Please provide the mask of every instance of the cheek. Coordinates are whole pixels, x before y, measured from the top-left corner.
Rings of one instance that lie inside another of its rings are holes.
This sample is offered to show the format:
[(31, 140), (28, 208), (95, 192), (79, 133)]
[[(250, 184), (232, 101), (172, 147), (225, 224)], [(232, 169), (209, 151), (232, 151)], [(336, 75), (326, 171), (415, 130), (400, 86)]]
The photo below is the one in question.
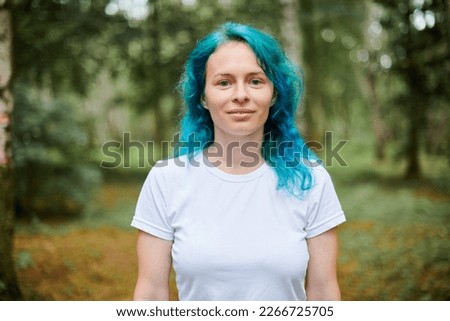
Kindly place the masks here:
[(272, 96), (265, 96), (264, 98), (259, 100), (258, 103), (258, 104), (264, 111), (268, 113), (270, 109), (272, 106)]
[(253, 95), (253, 99), (257, 102), (259, 103), (257, 105), (270, 107), (272, 103), (273, 95), (274, 92), (272, 87), (268, 87), (270, 88), (266, 88), (263, 90), (259, 91)]
[(215, 112), (219, 112), (224, 109), (225, 109), (225, 106), (229, 103), (230, 99), (231, 98), (227, 97), (224, 93), (214, 93), (209, 95), (205, 93), (205, 100), (207, 108), (211, 113)]
[(221, 93), (216, 90), (209, 88), (205, 88), (204, 93), (204, 99), (208, 106), (213, 106), (220, 102), (221, 98)]

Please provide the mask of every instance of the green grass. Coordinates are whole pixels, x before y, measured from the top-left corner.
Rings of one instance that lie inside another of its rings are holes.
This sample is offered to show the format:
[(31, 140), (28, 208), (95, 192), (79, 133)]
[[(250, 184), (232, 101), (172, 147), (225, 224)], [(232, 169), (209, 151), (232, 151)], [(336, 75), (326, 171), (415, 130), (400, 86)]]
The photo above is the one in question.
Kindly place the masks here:
[(380, 163), (372, 161), (368, 150), (349, 147), (344, 158), (348, 161), (349, 167), (333, 167), (329, 168), (348, 221), (340, 228), (340, 240), (341, 248), (339, 260), (341, 268), (340, 281), (344, 299), (364, 300), (450, 300), (450, 264), (449, 260), (450, 246), (449, 238), (450, 206), (448, 165), (445, 160), (422, 157), (422, 162), (426, 178), (414, 181), (403, 181), (402, 176), (404, 164)]

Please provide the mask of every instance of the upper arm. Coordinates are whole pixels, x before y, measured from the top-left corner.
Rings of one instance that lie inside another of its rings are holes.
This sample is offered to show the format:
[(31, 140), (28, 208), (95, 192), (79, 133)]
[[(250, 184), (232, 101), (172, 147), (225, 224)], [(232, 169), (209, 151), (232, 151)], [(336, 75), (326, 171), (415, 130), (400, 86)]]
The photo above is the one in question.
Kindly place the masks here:
[(307, 239), (308, 249), (310, 257), (307, 270), (306, 281), (307, 300), (340, 300), (340, 293), (337, 279), (336, 266), (338, 247), (337, 228), (335, 227), (317, 236)]
[(138, 270), (138, 278), (134, 294), (134, 300), (169, 300), (169, 278), (171, 266), (171, 255), (172, 241), (164, 240), (142, 231), (139, 230), (137, 242)]

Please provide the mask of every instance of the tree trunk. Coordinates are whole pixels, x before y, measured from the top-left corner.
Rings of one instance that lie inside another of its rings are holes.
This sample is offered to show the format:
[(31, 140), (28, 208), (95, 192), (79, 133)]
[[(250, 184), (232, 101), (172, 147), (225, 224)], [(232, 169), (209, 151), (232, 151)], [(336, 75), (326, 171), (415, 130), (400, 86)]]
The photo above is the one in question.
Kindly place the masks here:
[[(424, 86), (424, 78), (421, 70), (420, 63), (415, 55), (415, 45), (413, 41), (413, 35), (410, 28), (407, 37), (406, 50), (408, 62), (407, 63), (408, 67), (405, 71), (404, 77), (408, 86), (409, 92), (406, 111), (409, 122), (406, 145), (406, 156), (407, 166), (405, 174), (405, 179), (417, 179), (423, 176), (419, 159), (420, 143), (419, 138), (425, 122), (426, 109), (428, 105), (426, 94), (426, 86)], [(403, 21), (407, 22), (409, 17), (406, 13), (403, 17)]]
[(302, 51), (302, 55), (301, 60), (305, 63), (302, 67), (305, 72), (305, 85), (303, 107), (303, 113), (302, 117), (303, 121), (301, 125), (302, 133), (308, 145), (313, 146), (314, 143), (319, 141), (323, 138), (319, 126), (320, 113), (323, 109), (323, 97), (321, 92), (320, 75), (321, 66), (318, 57), (319, 48), (316, 37), (316, 26), (314, 10), (314, 1), (306, 0), (298, 1), (301, 14), (299, 19), (302, 37), (304, 43), (308, 44), (308, 49)]
[(298, 0), (280, 0), (280, 2), (282, 9), (283, 18), (281, 22), (281, 29), (283, 44), (283, 46), (289, 59), (299, 66), (301, 65), (302, 49), (301, 47), (302, 41), (299, 24), (298, 5)]
[[(303, 62), (304, 55), (302, 46), (303, 44), (303, 38), (300, 29), (299, 5), (298, 0), (280, 0), (280, 4), (282, 8), (283, 19), (281, 21), (282, 42), (287, 56), (290, 60), (302, 69), (306, 70), (308, 66), (304, 65)], [(307, 142), (317, 138), (316, 129), (313, 122), (313, 117), (311, 111), (313, 104), (308, 101), (300, 101), (299, 111), (297, 117), (297, 119), (300, 124), (301, 133)], [(305, 75), (310, 75), (309, 68)], [(307, 80), (312, 78), (306, 76)]]
[(406, 157), (407, 165), (405, 175), (405, 179), (417, 179), (421, 177), (422, 172), (419, 160), (419, 133), (421, 125), (421, 121), (423, 120), (421, 109), (423, 107), (418, 103), (414, 103), (410, 102), (409, 113), (410, 118), (409, 121), (409, 125), (406, 148)]
[(11, 13), (7, 0), (0, 0), (0, 259), (0, 300), (18, 300), (22, 298), (16, 275), (14, 262), (12, 254), (13, 250), (14, 210), (14, 201), (13, 176), (11, 162), (11, 134), (10, 117), (13, 107), (13, 100), (10, 89), (10, 84), (12, 72), (12, 34)]
[(159, 6), (158, 0), (150, 1), (153, 6), (153, 13), (149, 16), (150, 30), (150, 37), (152, 41), (152, 58), (154, 66), (154, 75), (153, 80), (155, 83), (155, 87), (153, 95), (153, 102), (151, 102), (154, 106), (154, 115), (155, 125), (153, 133), (153, 140), (156, 146), (159, 146), (165, 137), (166, 127), (166, 122), (167, 123), (165, 115), (162, 109), (162, 102), (163, 84), (158, 79), (162, 72), (161, 63), (161, 42), (159, 30)]
[(372, 111), (372, 124), (374, 132), (375, 138), (375, 155), (376, 159), (382, 161), (385, 157), (385, 153), (384, 149), (385, 145), (385, 129), (382, 118), (381, 113), (381, 108), (377, 93), (376, 92), (375, 74), (371, 71), (368, 71), (365, 76), (367, 82), (368, 94)]

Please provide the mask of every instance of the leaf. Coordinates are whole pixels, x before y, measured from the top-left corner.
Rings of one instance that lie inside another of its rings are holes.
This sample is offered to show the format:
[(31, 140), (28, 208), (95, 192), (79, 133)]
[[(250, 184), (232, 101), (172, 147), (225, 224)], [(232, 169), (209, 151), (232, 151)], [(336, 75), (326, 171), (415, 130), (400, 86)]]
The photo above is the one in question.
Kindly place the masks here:
[(19, 252), (18, 253), (16, 259), (16, 266), (21, 270), (25, 270), (31, 267), (34, 267), (35, 265), (32, 255), (29, 251), (24, 250)]

